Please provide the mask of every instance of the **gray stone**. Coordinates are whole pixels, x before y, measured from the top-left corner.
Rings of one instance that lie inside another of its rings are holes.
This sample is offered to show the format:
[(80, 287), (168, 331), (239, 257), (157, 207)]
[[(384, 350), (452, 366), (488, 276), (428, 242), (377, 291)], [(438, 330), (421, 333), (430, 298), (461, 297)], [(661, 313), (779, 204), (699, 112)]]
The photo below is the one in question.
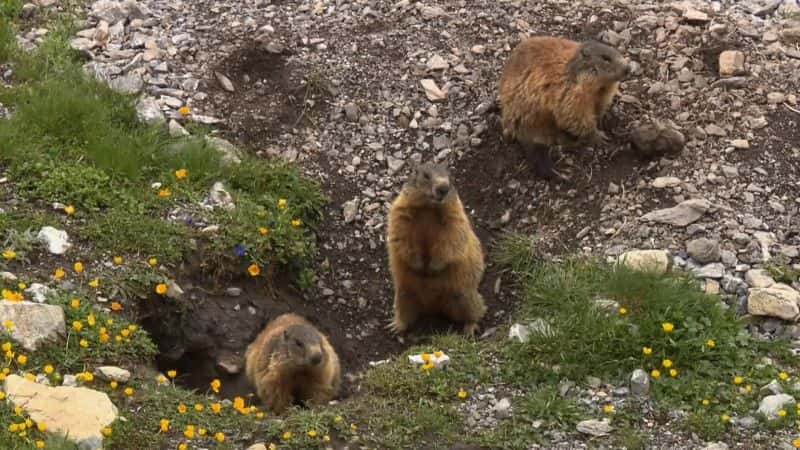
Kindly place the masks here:
[(577, 424), (577, 431), (582, 433), (587, 434), (598, 437), (607, 436), (613, 429), (610, 424), (608, 419), (601, 420), (586, 420), (582, 421)]
[(223, 138), (206, 136), (206, 143), (218, 151), (221, 155), (224, 162), (232, 163), (236, 164), (241, 163), (241, 159), (243, 155), (241, 150), (228, 141)]
[(127, 74), (127, 75), (113, 79), (109, 82), (109, 86), (114, 90), (120, 93), (128, 95), (137, 94), (142, 90), (144, 83), (140, 76), (136, 74)]
[(182, 126), (178, 122), (173, 119), (169, 121), (168, 128), (169, 135), (174, 138), (178, 138), (188, 136), (189, 132)]
[(155, 98), (147, 96), (143, 96), (136, 102), (136, 111), (138, 119), (143, 123), (148, 124), (157, 124), (164, 121), (165, 118), (160, 106)]
[(356, 218), (358, 210), (358, 199), (353, 199), (348, 201), (343, 204), (343, 216), (346, 223), (352, 223)]
[(630, 387), (632, 395), (641, 396), (645, 396), (649, 394), (650, 386), (650, 378), (648, 373), (641, 369), (637, 369), (632, 372), (630, 383)]
[(516, 323), (511, 326), (509, 330), (509, 339), (522, 343), (528, 342), (530, 334), (528, 327), (522, 324)]
[(701, 449), (704, 450), (727, 450), (729, 449), (728, 445), (723, 442), (715, 442), (709, 444)]
[(682, 202), (674, 207), (653, 211), (641, 217), (642, 220), (647, 221), (671, 225), (680, 227), (684, 227), (700, 219), (711, 207), (711, 203), (704, 199), (690, 199)]
[(45, 244), (48, 250), (52, 254), (61, 255), (65, 253), (72, 245), (69, 241), (68, 235), (66, 231), (60, 230), (50, 226), (46, 226), (41, 229), (37, 235), (37, 239), (41, 242)]
[(500, 419), (506, 418), (510, 416), (511, 403), (508, 398), (503, 398), (496, 403), (492, 409), (496, 417)]
[(349, 121), (354, 122), (358, 122), (360, 115), (360, 110), (358, 106), (354, 103), (351, 102), (344, 106), (345, 115)]
[(771, 382), (761, 388), (761, 392), (769, 393), (775, 395), (783, 394), (784, 392), (783, 388), (778, 380), (772, 380)]
[(720, 261), (720, 251), (719, 242), (715, 240), (706, 238), (701, 238), (690, 241), (687, 245), (687, 252), (689, 256), (699, 263), (704, 264)]
[(711, 263), (693, 270), (694, 277), (702, 279), (707, 278), (718, 279), (722, 278), (724, 274), (724, 268), (723, 264), (719, 263)]
[(40, 304), (27, 301), (13, 302), (1, 301), (0, 306), (0, 321), (10, 321), (13, 325), (10, 336), (21, 345), (27, 351), (35, 351), (44, 342), (56, 339), (66, 334), (65, 316), (62, 308), (54, 305)]
[(443, 58), (437, 54), (436, 54), (427, 60), (426, 66), (429, 71), (444, 70), (449, 67), (449, 63)]
[(657, 177), (651, 184), (652, 188), (660, 189), (674, 187), (679, 186), (682, 182), (680, 178), (674, 177)]
[(242, 295), (242, 289), (237, 287), (230, 287), (226, 289), (226, 294), (229, 296), (234, 297), (238, 297)]
[(763, 269), (752, 269), (747, 271), (745, 275), (745, 279), (748, 285), (752, 288), (767, 288), (775, 284), (774, 279)]
[(784, 408), (785, 405), (795, 403), (795, 399), (791, 396), (786, 394), (779, 394), (777, 395), (771, 395), (764, 398), (760, 403), (758, 410), (759, 413), (763, 415), (768, 419), (774, 419), (778, 417), (778, 411)]

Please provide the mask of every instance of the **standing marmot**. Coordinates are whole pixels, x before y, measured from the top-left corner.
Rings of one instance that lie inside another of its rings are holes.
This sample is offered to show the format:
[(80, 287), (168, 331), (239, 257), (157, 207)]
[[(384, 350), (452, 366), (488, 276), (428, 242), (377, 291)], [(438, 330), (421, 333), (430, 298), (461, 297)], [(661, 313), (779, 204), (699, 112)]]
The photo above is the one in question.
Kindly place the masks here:
[(331, 400), (338, 392), (341, 380), (339, 359), (326, 337), (304, 318), (295, 314), (289, 313), (276, 317), (263, 329), (254, 342), (249, 345), (246, 352), (246, 376), (256, 389), (257, 394), (266, 407), (279, 414), (296, 402), (307, 401), (318, 404)]
[(478, 287), (484, 272), (484, 257), (480, 242), (475, 234), (459, 197), (451, 182), (448, 169), (442, 165), (428, 163), (417, 166), (392, 204), (388, 215), (387, 242), (390, 269), (394, 287), (394, 318), (388, 327), (397, 333), (403, 333), (422, 314), (443, 314), (453, 320), (464, 323), (464, 332), (471, 336), (475, 333), (478, 321), (483, 317), (487, 309)]
[(619, 81), (628, 75), (630, 68), (618, 51), (602, 43), (591, 41), (583, 43), (552, 37), (531, 37), (520, 42), (513, 50), (503, 70), (499, 85), (499, 97), (502, 114), (503, 133), (505, 138), (519, 142), (528, 156), (535, 161), (537, 175), (550, 179), (556, 173), (553, 169), (549, 146), (557, 144), (571, 144), (581, 140), (596, 143), (607, 141), (607, 136), (597, 128), (598, 121), (607, 110), (618, 90)]

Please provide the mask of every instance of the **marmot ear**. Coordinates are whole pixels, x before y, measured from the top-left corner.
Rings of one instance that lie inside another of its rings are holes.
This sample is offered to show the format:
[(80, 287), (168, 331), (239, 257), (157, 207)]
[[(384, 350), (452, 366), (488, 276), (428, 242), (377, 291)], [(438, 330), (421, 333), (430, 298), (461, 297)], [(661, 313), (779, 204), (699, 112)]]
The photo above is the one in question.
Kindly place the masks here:
[(283, 338), (284, 340), (288, 340), (289, 338), (288, 330), (284, 330), (283, 333)]
[(590, 57), (590, 50), (588, 45), (585, 44), (581, 46), (581, 50), (580, 52), (583, 57)]

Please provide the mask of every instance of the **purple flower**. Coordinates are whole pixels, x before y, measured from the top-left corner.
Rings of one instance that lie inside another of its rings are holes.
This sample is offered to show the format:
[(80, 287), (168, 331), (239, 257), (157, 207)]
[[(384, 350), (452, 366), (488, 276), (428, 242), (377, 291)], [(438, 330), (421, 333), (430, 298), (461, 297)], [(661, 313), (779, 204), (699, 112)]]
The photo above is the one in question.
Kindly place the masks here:
[(235, 255), (240, 257), (245, 255), (246, 253), (246, 249), (243, 245), (239, 244), (235, 246), (233, 250)]

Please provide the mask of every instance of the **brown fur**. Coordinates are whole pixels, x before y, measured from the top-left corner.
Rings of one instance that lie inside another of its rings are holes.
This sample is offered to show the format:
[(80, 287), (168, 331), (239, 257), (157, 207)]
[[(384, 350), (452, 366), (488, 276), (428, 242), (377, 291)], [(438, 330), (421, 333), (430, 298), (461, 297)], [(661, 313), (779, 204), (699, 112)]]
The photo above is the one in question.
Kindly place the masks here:
[[(387, 238), (387, 247), (394, 288), (394, 317), (389, 327), (397, 333), (402, 333), (423, 314), (443, 314), (452, 320), (464, 323), (464, 331), (469, 335), (474, 335), (479, 320), (485, 315), (487, 309), (478, 288), (485, 269), (483, 250), (457, 193), (451, 184), (449, 172), (443, 165), (424, 164), (417, 167), (392, 204), (388, 215)], [(437, 190), (446, 194), (438, 199)]]
[[(290, 313), (279, 316), (271, 321), (248, 347), (246, 353), (246, 376), (256, 389), (257, 394), (267, 408), (279, 415), (289, 407), (296, 402), (307, 402), (321, 405), (337, 396), (341, 381), (341, 370), (338, 356), (326, 337), (304, 318), (298, 315)], [(313, 362), (314, 357), (321, 357), (317, 365)], [(299, 346), (296, 341), (302, 341), (303, 347)]]
[(539, 36), (525, 39), (515, 47), (505, 65), (499, 84), (499, 97), (502, 114), (503, 133), (506, 139), (517, 141), (537, 152), (547, 151), (545, 147), (558, 144), (570, 144), (580, 141), (599, 142), (605, 140), (604, 134), (598, 130), (598, 121), (609, 108), (618, 90), (619, 81), (628, 74), (629, 66), (617, 51), (610, 47), (596, 42), (581, 43), (565, 39)]

